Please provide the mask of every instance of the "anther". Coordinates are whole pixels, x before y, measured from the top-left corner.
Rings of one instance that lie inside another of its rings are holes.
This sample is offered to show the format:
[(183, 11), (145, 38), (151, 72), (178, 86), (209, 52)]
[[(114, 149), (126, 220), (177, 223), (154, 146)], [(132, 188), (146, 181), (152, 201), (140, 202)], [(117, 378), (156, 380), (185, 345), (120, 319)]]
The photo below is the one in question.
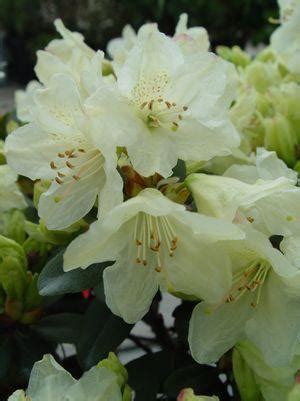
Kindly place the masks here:
[(142, 260), (144, 261), (142, 262), (145, 267), (147, 265), (147, 261), (146, 260)]
[(56, 177), (55, 176), (55, 180), (58, 184), (62, 185), (60, 184), (63, 184), (63, 182), (60, 178)]
[(85, 149), (81, 148), (79, 148), (78, 151), (82, 153), (86, 153)]
[(142, 244), (142, 242), (140, 240), (136, 239), (135, 242), (137, 246), (143, 245)]
[(253, 223), (254, 222), (254, 218), (250, 216), (248, 216), (247, 219), (250, 223)]
[(158, 265), (155, 269), (156, 272), (160, 273), (162, 270), (163, 269), (159, 266)]
[(65, 177), (65, 174), (64, 174), (60, 172), (57, 173), (58, 177), (63, 178)]
[(136, 263), (139, 263), (137, 264), (141, 263), (141, 262), (140, 258), (136, 258)]
[(80, 176), (76, 175), (71, 176), (74, 178), (72, 179), (76, 179), (74, 180), (79, 181), (80, 180)]
[(58, 157), (63, 158), (65, 157), (65, 153), (60, 153), (62, 152), (58, 153)]
[(168, 109), (170, 109), (172, 106), (170, 102), (166, 101), (165, 102), (165, 103)]
[(51, 161), (50, 164), (51, 169), (57, 169), (57, 167), (54, 161)]
[(141, 104), (140, 108), (142, 109), (146, 106), (148, 102), (145, 102)]
[(71, 169), (75, 167), (76, 166), (72, 165), (69, 161), (66, 161), (67, 168), (68, 167)]
[(152, 110), (154, 101), (153, 99), (149, 102), (148, 106), (149, 110)]
[(187, 106), (183, 106), (183, 110), (186, 111), (188, 110), (188, 107)]

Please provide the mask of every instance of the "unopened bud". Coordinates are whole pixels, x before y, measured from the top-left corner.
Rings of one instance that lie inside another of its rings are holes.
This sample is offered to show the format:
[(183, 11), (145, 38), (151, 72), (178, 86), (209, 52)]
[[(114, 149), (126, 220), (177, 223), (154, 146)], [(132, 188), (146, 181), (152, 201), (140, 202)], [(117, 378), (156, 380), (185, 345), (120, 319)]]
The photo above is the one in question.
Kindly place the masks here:
[(293, 167), (297, 160), (297, 156), (296, 152), (297, 148), (297, 137), (290, 123), (286, 117), (278, 113), (271, 118), (265, 118), (263, 122), (265, 130), (265, 146), (267, 150), (276, 151), (278, 157), (285, 161), (285, 162), (289, 167)]
[(217, 49), (217, 54), (221, 56), (224, 59), (236, 65), (237, 66), (245, 67), (251, 62), (251, 58), (249, 54), (244, 51), (238, 46), (234, 46), (231, 48), (224, 46), (218, 46)]
[(181, 391), (177, 398), (177, 401), (218, 401), (219, 399), (218, 397), (214, 396), (199, 396), (195, 395), (193, 389), (189, 388), (186, 388)]

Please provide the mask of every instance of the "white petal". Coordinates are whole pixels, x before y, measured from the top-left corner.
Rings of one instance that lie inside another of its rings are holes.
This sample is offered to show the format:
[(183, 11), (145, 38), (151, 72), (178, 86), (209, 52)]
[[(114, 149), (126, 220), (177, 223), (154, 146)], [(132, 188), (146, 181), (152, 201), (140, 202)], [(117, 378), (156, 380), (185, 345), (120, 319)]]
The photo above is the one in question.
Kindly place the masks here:
[(8, 136), (5, 143), (5, 152), (8, 164), (17, 172), (28, 177), (33, 180), (41, 178), (46, 179), (52, 178), (56, 175), (50, 167), (50, 162), (56, 158), (58, 153), (67, 149), (72, 149), (72, 142), (68, 141), (65, 137), (59, 138), (59, 140), (55, 137), (42, 130), (32, 123), (29, 123), (19, 128)]
[(56, 362), (51, 355), (45, 355), (41, 361), (35, 363), (31, 372), (27, 393), (28, 396), (34, 400), (52, 401), (54, 400), (61, 401), (65, 393), (71, 385), (76, 382), (74, 378)]
[(101, 186), (105, 180), (104, 172), (97, 171), (87, 177), (77, 180), (70, 178), (67, 183), (60, 185), (54, 181), (48, 191), (42, 194), (39, 201), (38, 210), (39, 215), (45, 222), (49, 230), (61, 230), (68, 227), (86, 215), (92, 208), (95, 202)]
[(83, 375), (67, 392), (64, 397), (64, 401), (110, 401), (122, 401), (122, 397), (121, 390), (117, 382), (117, 375), (113, 372), (105, 368), (100, 368), (95, 366), (91, 369), (83, 374)]
[(119, 262), (112, 266), (105, 269), (103, 275), (106, 300), (107, 304), (113, 313), (123, 318), (128, 323), (134, 323), (140, 320), (146, 314), (159, 287), (159, 275), (152, 266), (146, 266), (134, 263), (136, 256), (136, 250), (134, 246), (129, 246), (121, 253)]
[(71, 77), (65, 74), (55, 74), (51, 79), (48, 86), (45, 89), (37, 90), (35, 97), (38, 108), (36, 112), (38, 122), (44, 129), (50, 132), (55, 132), (55, 134), (72, 135), (78, 132), (78, 122), (83, 113), (80, 96), (76, 83)]
[(189, 343), (192, 355), (197, 362), (207, 364), (215, 362), (226, 352), (235, 345), (235, 343), (244, 338), (244, 325), (254, 311), (250, 304), (248, 293), (237, 301), (232, 303), (221, 304), (217, 309), (211, 312), (208, 311), (210, 307), (206, 303), (201, 303), (196, 306), (192, 314), (189, 330)]
[(300, 328), (300, 311), (299, 307), (300, 303), (299, 297), (291, 297), (280, 279), (274, 275), (270, 275), (264, 287), (259, 304), (251, 320), (247, 322), (246, 327), (247, 336), (251, 339), (261, 351), (267, 363), (274, 366), (285, 366), (290, 363), (296, 349), (297, 339)]

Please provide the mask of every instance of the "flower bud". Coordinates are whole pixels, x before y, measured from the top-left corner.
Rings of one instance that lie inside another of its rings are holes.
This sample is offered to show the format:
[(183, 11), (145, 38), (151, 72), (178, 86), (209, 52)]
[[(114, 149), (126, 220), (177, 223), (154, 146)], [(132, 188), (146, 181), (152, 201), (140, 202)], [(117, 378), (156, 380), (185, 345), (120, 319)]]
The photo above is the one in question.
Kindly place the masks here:
[(49, 189), (51, 182), (47, 180), (38, 180), (34, 185), (34, 190), (33, 199), (34, 205), (37, 209), (38, 207), (39, 200), (41, 195)]
[(110, 352), (107, 358), (98, 363), (97, 367), (104, 367), (112, 371), (116, 374), (118, 378), (117, 379), (118, 385), (121, 387), (125, 386), (126, 383), (128, 379), (128, 374), (126, 369), (121, 363), (116, 355), (112, 352)]
[(244, 51), (238, 46), (234, 46), (231, 48), (224, 46), (218, 46), (217, 49), (217, 54), (218, 54), (224, 59), (236, 65), (237, 66), (245, 67), (251, 62), (251, 58), (249, 54)]
[(297, 161), (296, 148), (297, 142), (297, 138), (296, 134), (293, 129), (286, 117), (278, 113), (271, 118), (265, 118), (263, 122), (265, 130), (265, 145), (266, 149), (276, 151), (278, 157), (285, 161), (285, 162), (289, 167), (293, 167)]
[(11, 239), (22, 245), (25, 240), (26, 236), (25, 225), (25, 216), (21, 210), (16, 209), (5, 213), (4, 212), (2, 216), (0, 230), (2, 235)]
[(270, 63), (263, 63), (257, 60), (255, 60), (245, 68), (245, 77), (247, 82), (251, 85), (259, 92), (264, 93), (270, 86), (278, 84), (280, 82), (281, 76), (276, 66)]
[(189, 388), (186, 388), (181, 391), (177, 398), (177, 401), (218, 401), (219, 399), (218, 397), (214, 396), (211, 397), (207, 396), (199, 396), (195, 395), (193, 389)]
[(29, 221), (25, 221), (25, 228), (28, 235), (32, 238), (38, 242), (51, 244), (54, 245), (63, 245), (67, 244), (80, 234), (86, 231), (89, 227), (87, 223), (82, 219), (63, 230), (48, 230), (43, 220), (40, 220), (39, 224), (35, 224)]

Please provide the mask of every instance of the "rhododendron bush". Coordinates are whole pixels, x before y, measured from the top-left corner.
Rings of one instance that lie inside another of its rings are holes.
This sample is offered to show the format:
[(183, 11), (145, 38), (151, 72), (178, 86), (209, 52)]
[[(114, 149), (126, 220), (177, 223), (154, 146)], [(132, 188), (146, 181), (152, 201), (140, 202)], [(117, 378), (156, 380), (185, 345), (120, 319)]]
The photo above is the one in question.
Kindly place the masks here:
[[(253, 57), (238, 47), (219, 47), (211, 53), (208, 33), (201, 27), (188, 27), (187, 14), (180, 15), (173, 37), (165, 36), (154, 23), (145, 24), (136, 32), (126, 25), (121, 37), (110, 41), (106, 52), (90, 49), (80, 33), (68, 31), (61, 20), (54, 21), (61, 38), (50, 42), (46, 48), (37, 52), (36, 81), (30, 82), (25, 91), (16, 92), (16, 112), (3, 116), (1, 121), (0, 182), (0, 391), (4, 398), (13, 401), (132, 401), (176, 400), (181, 401), (295, 401), (300, 400), (298, 372), (300, 368), (300, 190), (297, 183), (300, 165), (300, 5), (299, 0), (280, 0), (280, 16), (268, 47)], [(167, 292), (174, 303), (174, 324), (168, 325), (160, 311)], [(127, 364), (123, 354), (125, 345), (133, 344), (137, 351)], [(149, 336), (140, 335), (142, 324), (149, 326)]]

